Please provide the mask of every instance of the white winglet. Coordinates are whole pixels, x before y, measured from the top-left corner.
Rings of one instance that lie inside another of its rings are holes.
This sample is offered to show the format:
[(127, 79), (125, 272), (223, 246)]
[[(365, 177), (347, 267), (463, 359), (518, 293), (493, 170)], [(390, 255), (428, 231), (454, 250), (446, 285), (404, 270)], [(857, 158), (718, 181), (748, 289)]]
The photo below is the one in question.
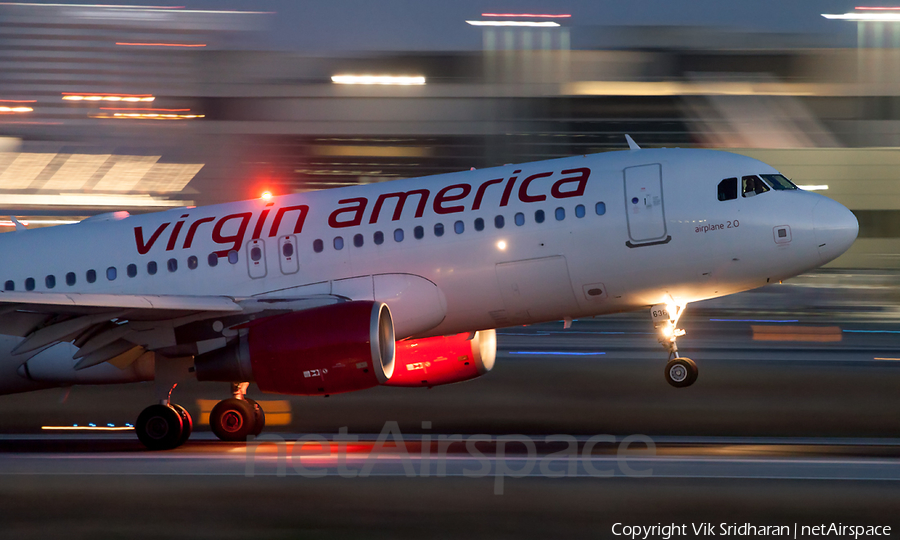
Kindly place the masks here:
[(641, 148), (631, 137), (630, 135), (626, 134), (625, 133), (625, 137), (628, 144), (630, 150), (640, 150)]

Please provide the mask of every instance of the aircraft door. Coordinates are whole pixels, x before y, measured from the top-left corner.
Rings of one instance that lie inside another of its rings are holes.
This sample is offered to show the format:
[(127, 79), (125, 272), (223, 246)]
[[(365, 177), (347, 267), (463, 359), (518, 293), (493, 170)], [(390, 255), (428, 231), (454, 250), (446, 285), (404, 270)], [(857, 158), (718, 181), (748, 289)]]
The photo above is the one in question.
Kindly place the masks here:
[(280, 268), (283, 274), (292, 274), (298, 272), (299, 268), (299, 263), (297, 251), (297, 241), (294, 235), (279, 236), (278, 243)]
[(265, 251), (265, 244), (263, 240), (258, 239), (247, 242), (247, 257), (250, 277), (256, 279), (265, 277), (267, 273)]
[(660, 163), (626, 168), (624, 172), (627, 223), (630, 240), (626, 244), (630, 247), (666, 243), (672, 238), (666, 234), (666, 228)]

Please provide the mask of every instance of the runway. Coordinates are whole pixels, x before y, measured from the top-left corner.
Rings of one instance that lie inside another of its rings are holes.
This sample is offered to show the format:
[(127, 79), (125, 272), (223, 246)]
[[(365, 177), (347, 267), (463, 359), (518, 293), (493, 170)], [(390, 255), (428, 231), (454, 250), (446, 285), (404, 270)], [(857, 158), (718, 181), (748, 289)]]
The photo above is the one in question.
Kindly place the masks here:
[[(424, 538), (535, 538), (539, 537), (610, 538), (613, 523), (635, 524), (721, 522), (779, 525), (839, 522), (898, 526), (900, 499), (900, 439), (832, 440), (659, 437), (651, 451), (639, 443), (631, 452), (621, 452), (621, 438), (592, 446), (588, 437), (577, 437), (577, 455), (561, 455), (567, 444), (542, 442), (536, 435), (533, 455), (522, 442), (478, 442), (476, 455), (457, 442), (439, 456), (436, 433), (432, 442), (413, 436), (379, 446), (377, 434), (347, 434), (360, 440), (335, 443), (333, 435), (323, 434), (324, 446), (221, 443), (204, 434), (175, 452), (146, 452), (127, 436), (4, 436), (0, 441), (0, 503), (3, 531), (16, 538)], [(269, 439), (298, 440), (299, 434), (281, 433)]]
[(766, 479), (875, 481), (890, 482), (900, 481), (900, 439), (873, 439), (711, 438), (631, 436), (627, 438), (608, 436), (591, 437), (503, 435), (499, 436), (434, 434), (427, 438), (405, 436), (396, 431), (382, 434), (269, 434), (249, 443), (229, 443), (218, 441), (208, 433), (200, 434), (185, 446), (170, 452), (145, 452), (133, 437), (61, 436), (3, 437), (0, 441), (0, 476), (35, 475), (62, 476), (76, 475), (139, 476), (285, 476), (361, 478), (366, 477), (448, 477), (481, 478), (490, 477), (581, 478)]

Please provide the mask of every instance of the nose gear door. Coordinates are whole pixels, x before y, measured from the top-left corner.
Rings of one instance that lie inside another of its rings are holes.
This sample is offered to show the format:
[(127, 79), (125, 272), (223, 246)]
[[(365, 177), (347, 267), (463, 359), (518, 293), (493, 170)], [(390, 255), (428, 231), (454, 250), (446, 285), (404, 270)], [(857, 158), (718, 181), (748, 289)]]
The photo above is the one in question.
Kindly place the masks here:
[(672, 238), (667, 233), (664, 210), (661, 171), (660, 163), (625, 168), (624, 173), (627, 223), (630, 240), (625, 244), (629, 247), (636, 247), (666, 243)]

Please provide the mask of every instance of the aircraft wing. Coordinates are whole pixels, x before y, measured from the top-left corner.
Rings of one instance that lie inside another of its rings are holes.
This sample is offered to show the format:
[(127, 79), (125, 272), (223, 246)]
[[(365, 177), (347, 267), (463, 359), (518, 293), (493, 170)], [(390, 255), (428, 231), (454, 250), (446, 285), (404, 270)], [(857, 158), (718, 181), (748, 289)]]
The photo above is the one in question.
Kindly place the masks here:
[(8, 291), (0, 293), (0, 310), (11, 304), (22, 304), (22, 308), (29, 306), (44, 308), (48, 307), (69, 308), (100, 308), (199, 311), (241, 312), (243, 308), (230, 297), (168, 295), (131, 295), (109, 294), (19, 292)]
[(164, 357), (188, 356), (223, 346), (227, 340), (237, 336), (237, 327), (251, 320), (348, 300), (331, 295), (310, 295), (301, 297), (270, 299), (248, 298), (239, 299), (223, 296), (147, 295), (25, 292), (0, 292), (0, 334), (26, 338), (11, 351), (24, 361), (44, 348), (63, 342), (71, 342), (79, 349), (75, 356), (77, 370), (108, 361), (120, 366), (136, 359), (145, 352), (154, 352)]

